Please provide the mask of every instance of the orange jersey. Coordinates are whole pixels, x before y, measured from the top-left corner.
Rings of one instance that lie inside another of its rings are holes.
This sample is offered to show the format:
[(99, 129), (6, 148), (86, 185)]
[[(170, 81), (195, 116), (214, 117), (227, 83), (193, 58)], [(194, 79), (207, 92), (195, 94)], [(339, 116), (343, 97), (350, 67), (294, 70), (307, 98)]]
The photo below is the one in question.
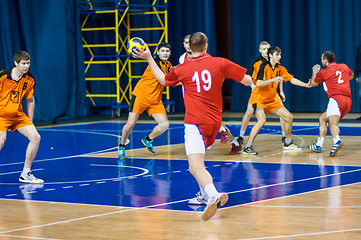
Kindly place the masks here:
[(30, 72), (24, 74), (22, 78), (18, 81), (13, 80), (11, 77), (11, 69), (0, 72), (0, 116), (8, 118), (15, 118), (20, 116), (24, 113), (21, 102), (24, 96), (28, 99), (32, 97), (34, 93), (35, 82), (34, 78)]
[[(157, 103), (162, 99), (162, 95), (164, 88), (157, 80), (154, 76), (149, 65), (148, 66), (143, 74), (141, 79), (140, 79), (136, 85), (135, 89), (133, 90), (132, 94), (143, 99), (150, 103)], [(157, 64), (165, 74), (167, 74), (172, 65), (168, 60), (165, 64), (157, 56), (155, 60)]]
[[(265, 62), (260, 65), (260, 67), (257, 76), (257, 80), (268, 80), (277, 77), (283, 77), (284, 81), (285, 82), (290, 81), (293, 77), (293, 75), (289, 74), (285, 67), (279, 64), (276, 64), (275, 68), (273, 69), (270, 63), (271, 62)], [(279, 99), (278, 93), (277, 92), (278, 82), (274, 82), (262, 87), (258, 87), (258, 92), (261, 96), (261, 101), (265, 103), (268, 103), (274, 101), (275, 99)]]
[(253, 84), (254, 82), (255, 87), (252, 92), (250, 98), (249, 103), (255, 103), (256, 99), (260, 98), (259, 97), (255, 95), (259, 95), (258, 90), (258, 88), (256, 84), (257, 82), (257, 77), (259, 70), (260, 67), (262, 63), (267, 62), (267, 60), (262, 56), (258, 56), (260, 57), (255, 58), (251, 61), (251, 65), (247, 72), (247, 74), (251, 76), (252, 78)]

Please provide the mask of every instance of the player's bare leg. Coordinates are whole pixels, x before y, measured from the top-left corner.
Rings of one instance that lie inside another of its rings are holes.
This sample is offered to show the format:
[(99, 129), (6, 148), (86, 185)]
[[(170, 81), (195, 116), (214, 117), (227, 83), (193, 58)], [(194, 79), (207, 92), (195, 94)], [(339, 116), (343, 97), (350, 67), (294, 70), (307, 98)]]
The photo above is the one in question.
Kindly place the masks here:
[(265, 113), (263, 108), (258, 108), (255, 113), (257, 120), (257, 122), (253, 127), (249, 136), (248, 142), (247, 143), (243, 151), (244, 154), (247, 155), (257, 155), (258, 153), (253, 148), (252, 144), (258, 134), (260, 130), (266, 122), (266, 118)]
[(284, 146), (283, 144), (284, 149), (293, 150), (297, 150), (302, 148), (295, 143), (294, 143), (291, 137), (292, 128), (293, 124), (293, 115), (284, 107), (281, 108), (273, 112), (285, 120), (285, 139)]
[(29, 125), (27, 126), (21, 127), (16, 130), (27, 138), (28, 138), (29, 142), (26, 152), (26, 154), (24, 166), (23, 170), (19, 178), (19, 182), (26, 183), (41, 184), (45, 182), (41, 179), (37, 178), (32, 174), (31, 169), (34, 160), (37, 154), (39, 147), (41, 138), (34, 125)]
[(251, 103), (250, 102), (247, 106), (247, 109), (243, 117), (241, 125), (240, 133), (239, 137), (241, 137), (243, 142), (243, 140), (245, 131), (246, 131), (249, 124), (249, 122), (254, 113), (254, 108), (253, 108)]
[(189, 169), (191, 173), (195, 178), (199, 185), (202, 187), (209, 197), (209, 200), (206, 208), (202, 214), (201, 219), (204, 220), (208, 220), (214, 216), (219, 206), (223, 206), (228, 200), (228, 195), (225, 193), (219, 193), (214, 186), (212, 177), (205, 167), (204, 162), (205, 154), (201, 153), (195, 154), (189, 154), (188, 157)]
[(126, 142), (134, 127), (138, 119), (140, 114), (129, 112), (127, 123), (124, 126), (122, 130), (122, 134), (118, 148), (117, 154), (118, 156), (118, 158), (122, 159), (126, 157), (125, 154), (125, 146)]
[[(165, 132), (168, 128), (169, 126), (168, 119), (166, 114), (152, 114), (152, 116), (154, 119), (158, 124), (157, 126), (154, 127), (153, 131), (149, 134), (149, 138), (152, 139), (153, 139)], [(163, 124), (166, 126), (160, 126), (159, 124)]]
[(284, 119), (280, 117), (280, 124), (282, 133), (282, 137), (281, 142), (284, 143), (285, 139), (285, 125), (286, 123)]
[(7, 135), (7, 132), (5, 131), (0, 131), (0, 152), (3, 147), (5, 143)]
[(336, 115), (332, 115), (328, 117), (329, 121), (329, 126), (331, 134), (333, 137), (334, 144), (333, 147), (330, 152), (330, 157), (334, 157), (343, 146), (344, 144), (341, 140), (339, 135), (340, 133), (340, 131), (338, 125), (340, 118), (340, 116)]
[(120, 144), (125, 145), (126, 141), (131, 133), (136, 123), (139, 118), (139, 114), (131, 112), (129, 112), (127, 123), (124, 126), (122, 130), (122, 135), (121, 139)]
[(322, 151), (324, 141), (327, 131), (327, 124), (328, 120), (327, 116), (327, 112), (323, 112), (319, 118), (319, 135), (316, 142), (314, 139), (312, 142), (312, 144), (306, 146), (306, 148), (307, 148), (314, 152), (321, 153)]
[(41, 138), (34, 125), (30, 125), (22, 127), (21, 127), (16, 130), (27, 138), (28, 138), (29, 142), (26, 152), (25, 162), (24, 167), (27, 168), (31, 168), (33, 162), (37, 154), (40, 143)]

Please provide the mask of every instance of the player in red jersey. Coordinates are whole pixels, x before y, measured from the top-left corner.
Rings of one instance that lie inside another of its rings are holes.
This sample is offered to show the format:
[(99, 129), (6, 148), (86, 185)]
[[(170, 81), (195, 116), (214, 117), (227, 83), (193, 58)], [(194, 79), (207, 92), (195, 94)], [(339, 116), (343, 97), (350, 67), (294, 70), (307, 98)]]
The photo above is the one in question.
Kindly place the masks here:
[(321, 67), (317, 64), (312, 67), (313, 73), (308, 85), (313, 87), (324, 82), (329, 99), (327, 109), (319, 118), (319, 136), (317, 142), (311, 145), (305, 146), (309, 149), (315, 152), (322, 152), (323, 142), (327, 132), (327, 121), (332, 135), (334, 143), (333, 147), (330, 152), (330, 157), (334, 157), (344, 144), (339, 135), (340, 131), (338, 125), (339, 122), (350, 110), (352, 102), (351, 96), (350, 81), (354, 76), (352, 71), (346, 64), (335, 64), (335, 54), (331, 51), (327, 51), (322, 54), (321, 60), (322, 64), (325, 68), (320, 71)]
[(194, 176), (204, 193), (208, 195), (208, 201), (207, 206), (201, 216), (202, 220), (207, 220), (214, 216), (219, 206), (223, 206), (228, 200), (228, 195), (225, 193), (219, 193), (214, 186), (212, 177), (206, 169), (204, 164), (206, 148), (214, 142), (221, 125), (222, 119), (222, 85), (225, 78), (230, 78), (247, 86), (251, 85), (252, 81), (251, 77), (246, 74), (246, 69), (226, 59), (218, 57), (213, 57), (206, 53), (208, 45), (208, 39), (204, 33), (196, 32), (191, 35), (189, 40), (192, 53), (192, 57), (188, 63), (179, 65), (166, 75), (162, 72), (154, 62), (148, 47), (143, 51), (140, 49), (133, 51), (133, 57), (146, 59), (151, 67), (154, 75), (162, 85), (175, 87), (178, 83), (182, 82), (184, 89), (184, 101), (186, 109), (184, 122), (185, 128), (185, 148), (188, 159), (190, 173)]

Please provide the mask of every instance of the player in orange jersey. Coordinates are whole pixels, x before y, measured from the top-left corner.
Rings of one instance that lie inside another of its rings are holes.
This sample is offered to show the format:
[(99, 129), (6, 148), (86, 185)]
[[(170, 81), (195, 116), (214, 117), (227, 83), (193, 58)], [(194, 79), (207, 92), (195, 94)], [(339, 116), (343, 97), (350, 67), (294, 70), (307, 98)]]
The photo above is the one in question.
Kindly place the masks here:
[[(255, 111), (254, 107), (256, 106), (259, 100), (258, 87), (256, 86), (257, 78), (258, 71), (261, 64), (268, 61), (267, 53), (269, 48), (270, 48), (270, 44), (266, 41), (262, 41), (259, 45), (260, 56), (256, 58), (252, 59), (250, 66), (247, 72), (247, 74), (251, 75), (254, 84), (251, 86), (252, 90), (250, 97), (248, 102), (247, 109), (243, 117), (239, 136), (237, 140), (240, 145), (242, 145), (244, 140), (244, 135), (249, 123), (250, 119)], [(285, 134), (284, 127), (285, 123), (283, 119), (284, 118), (280, 118), (280, 123), (282, 131), (282, 144), (285, 139)], [(280, 96), (283, 102), (285, 101), (285, 95), (283, 91), (283, 82), (280, 82), (279, 86), (280, 92)], [(232, 150), (233, 148), (235, 146), (232, 146)]]
[(244, 149), (244, 155), (254, 155), (258, 154), (253, 148), (252, 144), (260, 129), (262, 128), (266, 121), (265, 113), (270, 114), (276, 114), (285, 120), (285, 140), (283, 148), (286, 149), (302, 149), (296, 144), (295, 144), (291, 138), (291, 134), (293, 121), (293, 116), (283, 105), (282, 101), (277, 92), (278, 84), (283, 81), (289, 81), (295, 85), (309, 88), (309, 85), (293, 77), (293, 75), (289, 74), (286, 68), (280, 64), (281, 56), (281, 48), (274, 46), (268, 49), (268, 53), (269, 61), (265, 62), (261, 64), (257, 75), (257, 81), (258, 93), (260, 97), (259, 105), (255, 106), (256, 110), (257, 123), (252, 128), (247, 144)]
[[(151, 153), (155, 153), (152, 143), (154, 138), (160, 135), (168, 129), (169, 124), (166, 112), (162, 100), (162, 95), (164, 88), (157, 80), (154, 76), (149, 66), (148, 66), (133, 91), (130, 106), (130, 110), (127, 123), (123, 126), (121, 140), (118, 149), (118, 158), (125, 158), (125, 144), (132, 130), (140, 115), (146, 110), (150, 117), (151, 115), (158, 124), (149, 135), (141, 139), (142, 142)], [(159, 43), (157, 52), (158, 56), (154, 60), (166, 75), (169, 72), (172, 66), (168, 60), (171, 54), (171, 46), (167, 43)]]
[[(25, 51), (20, 51), (15, 53), (13, 58), (15, 66), (11, 69), (1, 71), (0, 74), (0, 152), (3, 147), (6, 140), (8, 128), (10, 128), (12, 132), (16, 131), (28, 138), (30, 142), (29, 143), (26, 152), (24, 167), (19, 179), (20, 182), (27, 183), (35, 183), (40, 184), (44, 182), (42, 179), (37, 178), (32, 174), (31, 169), (34, 160), (38, 151), (40, 140), (40, 136), (32, 122), (34, 113), (35, 103), (34, 93), (35, 81), (33, 75), (29, 72), (31, 56)], [(24, 112), (21, 102), (24, 96), (27, 100), (27, 108), (28, 116)]]

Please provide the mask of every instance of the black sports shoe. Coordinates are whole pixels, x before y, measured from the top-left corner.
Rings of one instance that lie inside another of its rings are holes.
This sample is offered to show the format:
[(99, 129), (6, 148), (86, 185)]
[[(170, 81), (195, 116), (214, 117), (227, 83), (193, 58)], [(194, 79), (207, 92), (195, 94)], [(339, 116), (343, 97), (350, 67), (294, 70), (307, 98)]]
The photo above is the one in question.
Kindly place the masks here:
[(285, 143), (285, 137), (282, 137), (281, 142), (284, 143)]
[(251, 145), (249, 146), (245, 148), (244, 147), (243, 154), (246, 155), (256, 155), (259, 153), (254, 150), (252, 145)]
[(240, 136), (237, 138), (237, 141), (241, 147), (242, 143), (243, 145), (243, 138), (244, 137)]

